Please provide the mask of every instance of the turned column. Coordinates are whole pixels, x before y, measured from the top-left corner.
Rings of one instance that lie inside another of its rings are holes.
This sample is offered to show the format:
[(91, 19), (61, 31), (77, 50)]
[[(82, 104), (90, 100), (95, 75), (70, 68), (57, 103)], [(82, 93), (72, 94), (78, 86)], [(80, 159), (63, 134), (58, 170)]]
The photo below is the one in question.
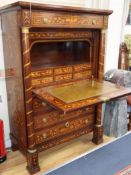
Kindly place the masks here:
[(24, 84), (25, 102), (26, 113), (27, 131), (27, 135), (28, 139), (27, 142), (28, 147), (27, 152), (27, 168), (30, 173), (34, 173), (40, 170), (38, 160), (38, 154), (35, 146), (34, 129), (33, 125), (32, 106), (32, 91), (31, 74), (31, 68), (30, 51), (29, 34), (29, 28), (27, 27), (23, 27), (22, 30), (22, 44), (23, 52), (22, 50), (23, 60), (23, 68), (24, 80)]
[(93, 137), (92, 141), (96, 144), (99, 144), (103, 142), (103, 133), (102, 118), (102, 104), (98, 104), (100, 105), (97, 105), (96, 110), (96, 115), (94, 129), (93, 133)]

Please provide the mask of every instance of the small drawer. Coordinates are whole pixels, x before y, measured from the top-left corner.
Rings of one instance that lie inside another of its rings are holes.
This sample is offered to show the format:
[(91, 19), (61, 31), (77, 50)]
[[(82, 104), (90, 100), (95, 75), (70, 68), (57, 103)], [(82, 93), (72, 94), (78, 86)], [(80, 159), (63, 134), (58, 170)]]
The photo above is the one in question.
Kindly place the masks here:
[(67, 74), (68, 72), (68, 74), (71, 73), (72, 73), (72, 66), (65, 66), (67, 67), (54, 68), (54, 75), (56, 75)]
[(58, 137), (63, 135), (68, 134), (74, 131), (81, 130), (79, 129), (85, 128), (89, 126), (92, 126), (94, 123), (94, 115), (89, 115), (87, 116), (85, 115), (75, 119), (64, 121), (66, 122), (61, 123), (58, 125), (56, 125), (47, 129), (43, 129), (42, 131), (38, 132), (35, 133), (35, 136), (36, 144), (39, 144), (45, 141), (47, 141)]
[(104, 24), (104, 19), (102, 15), (93, 15), (85, 14), (80, 16), (80, 15), (68, 13), (64, 13), (54, 12), (56, 13), (50, 12), (44, 12), (32, 11), (31, 20), (31, 25), (34, 27), (61, 27), (70, 28), (68, 27), (75, 28), (102, 28)]
[(34, 71), (31, 73), (32, 77), (32, 78), (36, 78), (41, 77), (49, 76), (53, 75), (53, 69), (43, 69), (45, 70), (38, 71)]
[(40, 129), (46, 127), (52, 126), (61, 122), (74, 118), (76, 118), (82, 115), (86, 115), (93, 114), (94, 112), (94, 108), (92, 107), (88, 107), (90, 108), (86, 108), (74, 111), (69, 113), (65, 115), (64, 114), (60, 114), (57, 110), (53, 110), (49, 112), (47, 112), (41, 115), (38, 115), (34, 116), (34, 128), (36, 129)]
[(66, 74), (64, 75), (58, 75), (54, 77), (55, 81), (58, 82), (58, 81), (71, 80), (72, 78), (72, 74)]
[(32, 86), (34, 87), (41, 86), (44, 85), (42, 86), (50, 84), (53, 82), (53, 76), (49, 77), (39, 78), (33, 78), (32, 81)]
[(86, 71), (89, 69), (91, 69), (91, 64), (80, 64), (82, 65), (78, 65), (74, 66), (74, 70), (75, 72)]
[(79, 73), (74, 73), (74, 79), (78, 79), (87, 78), (91, 78), (92, 74), (91, 70), (87, 70), (89, 71), (77, 72)]

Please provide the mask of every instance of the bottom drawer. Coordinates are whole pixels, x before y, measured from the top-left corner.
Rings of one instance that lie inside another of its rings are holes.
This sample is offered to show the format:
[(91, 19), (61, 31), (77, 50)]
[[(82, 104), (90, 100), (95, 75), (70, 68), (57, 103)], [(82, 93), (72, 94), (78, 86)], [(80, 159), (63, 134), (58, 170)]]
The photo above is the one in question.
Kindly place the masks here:
[(35, 133), (35, 138), (36, 144), (39, 144), (45, 142), (43, 141), (47, 141), (58, 137), (64, 135), (68, 134), (75, 131), (79, 130), (88, 126), (92, 126), (94, 123), (94, 115), (92, 114), (90, 115), (86, 115), (82, 116), (79, 118), (74, 119), (61, 123), (58, 125), (51, 127), (47, 129), (42, 129), (44, 130)]
[(89, 133), (93, 131), (93, 125), (91, 126), (89, 126), (85, 128), (83, 128), (77, 131), (70, 133), (70, 134), (59, 137), (56, 139), (51, 140), (46, 142), (44, 142), (41, 144), (37, 145), (37, 149), (39, 153), (40, 152), (53, 147), (59, 145), (63, 143), (68, 142), (73, 139), (77, 138), (81, 136)]

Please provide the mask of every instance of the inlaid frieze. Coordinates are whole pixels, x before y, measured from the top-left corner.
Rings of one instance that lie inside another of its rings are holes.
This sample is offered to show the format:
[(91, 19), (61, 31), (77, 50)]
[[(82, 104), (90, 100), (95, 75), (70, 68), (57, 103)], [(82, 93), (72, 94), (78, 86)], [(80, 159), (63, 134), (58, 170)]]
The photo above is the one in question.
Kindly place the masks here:
[(58, 32), (60, 31), (55, 32), (51, 31), (46, 32), (42, 31), (44, 32), (30, 32), (30, 39), (53, 39), (51, 38), (59, 39), (64, 38), (68, 39), (77, 38), (83, 39), (81, 38), (85, 39), (88, 38), (92, 38), (93, 34), (92, 35), (92, 31), (88, 30), (84, 32), (77, 31), (67, 32), (69, 31)]
[(59, 13), (47, 12), (32, 12), (31, 19), (31, 26), (36, 27), (59, 27), (82, 28), (102, 28), (103, 26), (103, 16), (99, 15), (87, 15), (89, 14), (78, 16), (80, 15), (74, 14), (69, 14)]

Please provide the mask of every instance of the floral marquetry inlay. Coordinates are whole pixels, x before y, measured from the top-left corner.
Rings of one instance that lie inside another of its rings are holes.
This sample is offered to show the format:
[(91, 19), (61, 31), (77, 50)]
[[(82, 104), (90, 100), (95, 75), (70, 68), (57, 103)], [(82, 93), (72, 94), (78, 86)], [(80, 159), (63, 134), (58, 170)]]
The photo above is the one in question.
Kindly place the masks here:
[(37, 27), (43, 26), (47, 27), (51, 26), (50, 27), (56, 26), (59, 27), (63, 26), (66, 27), (85, 28), (102, 28), (103, 26), (103, 16), (93, 15), (81, 15), (81, 16), (74, 14), (54, 13), (50, 12), (45, 12), (47, 13), (40, 12), (42, 13), (33, 12), (31, 17), (32, 25), (32, 26)]
[(59, 39), (64, 38), (68, 39), (66, 38), (70, 39), (75, 38), (79, 38), (83, 39), (81, 38), (85, 39), (88, 38), (92, 38), (92, 32), (87, 30), (88, 31), (83, 32), (79, 32), (75, 31), (69, 32), (63, 31), (65, 32), (50, 32), (52, 31), (44, 32), (32, 32), (28, 35), (30, 35), (30, 39), (43, 39), (41, 38), (48, 39), (52, 38)]

